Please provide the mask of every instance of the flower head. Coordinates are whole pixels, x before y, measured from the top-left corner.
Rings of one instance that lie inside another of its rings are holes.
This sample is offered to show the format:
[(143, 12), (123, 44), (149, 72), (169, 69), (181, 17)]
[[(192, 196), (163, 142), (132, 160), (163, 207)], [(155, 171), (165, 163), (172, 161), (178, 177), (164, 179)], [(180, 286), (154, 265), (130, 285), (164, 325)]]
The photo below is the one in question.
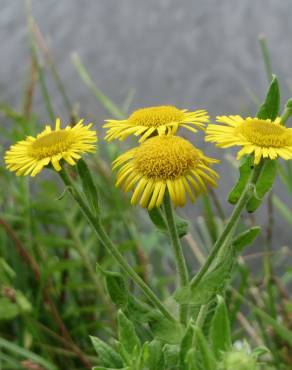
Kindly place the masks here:
[(117, 175), (116, 187), (122, 185), (123, 190), (127, 192), (135, 188), (132, 196), (131, 203), (136, 204), (139, 202), (142, 207), (150, 209), (161, 206), (166, 191), (168, 190), (171, 199), (175, 206), (184, 206), (186, 201), (186, 192), (191, 201), (195, 201), (196, 197), (207, 190), (206, 184), (216, 186), (217, 173), (208, 166), (219, 161), (206, 157), (203, 152), (196, 148), (188, 141), (182, 138), (174, 136), (157, 136), (147, 140), (139, 146), (123, 154), (116, 159), (113, 164), (113, 169), (122, 165)]
[(114, 139), (124, 140), (130, 135), (141, 136), (139, 142), (142, 142), (152, 135), (156, 135), (175, 134), (177, 130), (180, 126), (185, 128), (193, 132), (198, 132), (193, 126), (203, 129), (205, 123), (209, 122), (209, 116), (205, 110), (199, 110), (191, 112), (185, 109), (181, 110), (173, 106), (155, 106), (135, 110), (126, 120), (107, 120), (103, 127), (108, 129), (105, 138), (106, 140), (110, 141)]
[(273, 122), (269, 119), (264, 120), (256, 118), (249, 117), (245, 119), (237, 115), (235, 116), (217, 116), (217, 122), (225, 124), (223, 125), (210, 124), (207, 128), (206, 141), (212, 142), (216, 142), (218, 147), (227, 148), (233, 146), (242, 146), (242, 148), (237, 155), (237, 159), (240, 159), (243, 155), (254, 153), (254, 163), (258, 164), (262, 158), (276, 159), (277, 157), (281, 157), (286, 160), (292, 159), (292, 129), (281, 126), (281, 120), (278, 116)]
[(219, 365), (219, 369), (222, 370), (259, 370), (259, 366), (258, 366), (256, 358), (253, 357), (253, 355), (248, 353), (243, 350), (237, 350), (233, 350), (222, 354), (223, 358), (223, 362)]
[(63, 129), (60, 128), (60, 119), (56, 119), (55, 130), (48, 126), (39, 134), (35, 137), (29, 136), (24, 140), (20, 141), (11, 147), (5, 154), (5, 161), (7, 168), (11, 171), (15, 171), (17, 176), (26, 175), (36, 176), (45, 166), (51, 164), (56, 171), (60, 171), (61, 167), (59, 162), (63, 159), (71, 165), (75, 165), (76, 161), (81, 158), (80, 154), (95, 151), (95, 142), (97, 141), (96, 132), (90, 129), (92, 124), (84, 126), (81, 119), (74, 127), (68, 126)]

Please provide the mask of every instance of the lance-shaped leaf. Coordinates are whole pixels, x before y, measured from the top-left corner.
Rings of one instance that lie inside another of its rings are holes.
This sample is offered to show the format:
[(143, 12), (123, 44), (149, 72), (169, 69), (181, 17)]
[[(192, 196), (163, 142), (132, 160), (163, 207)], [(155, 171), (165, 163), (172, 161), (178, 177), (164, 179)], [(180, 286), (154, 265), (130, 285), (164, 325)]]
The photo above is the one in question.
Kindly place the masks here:
[(88, 202), (90, 207), (95, 214), (99, 213), (98, 212), (98, 192), (89, 169), (86, 163), (83, 159), (79, 159), (77, 163), (77, 167), (78, 171), (82, 184), (83, 190)]
[(132, 358), (136, 357), (141, 348), (141, 344), (139, 339), (136, 333), (135, 328), (133, 324), (124, 314), (120, 309), (118, 315), (118, 335), (121, 348), (124, 358), (128, 360), (131, 363)]
[(209, 336), (213, 352), (218, 359), (221, 355), (221, 351), (226, 351), (230, 349), (232, 345), (231, 340), (231, 335), (230, 324), (227, 309), (224, 300), (221, 296), (218, 296), (218, 304), (214, 315), (211, 323)]
[(157, 318), (151, 320), (149, 324), (155, 338), (165, 343), (172, 344), (176, 344), (180, 343), (184, 333), (184, 329), (182, 325), (179, 323), (170, 321), (160, 314)]
[(261, 230), (261, 228), (257, 226), (253, 227), (251, 227), (251, 228), (241, 233), (233, 240), (232, 245), (234, 246), (235, 250), (236, 253), (240, 253), (245, 247), (251, 245), (257, 237)]
[[(150, 218), (153, 223), (158, 229), (160, 231), (164, 233), (168, 234), (168, 230), (166, 221), (162, 212), (160, 208), (155, 207), (151, 210), (147, 210)], [(176, 215), (174, 215), (176, 227), (178, 235), (181, 238), (187, 234), (189, 226), (187, 221), (181, 217)]]
[(148, 344), (147, 351), (148, 349), (147, 357), (148, 357), (146, 362), (148, 366), (147, 368), (150, 370), (163, 370), (164, 368), (164, 362), (163, 347), (164, 343), (158, 340), (153, 340)]
[(195, 336), (194, 340), (196, 352), (194, 352), (194, 356), (198, 357), (198, 361), (195, 362), (197, 363), (201, 363), (202, 367), (201, 368), (205, 370), (215, 370), (216, 368), (216, 360), (212, 351), (209, 345), (200, 328), (196, 327), (195, 330)]
[(126, 284), (125, 280), (121, 274), (120, 273), (112, 272), (108, 272), (108, 270), (105, 274), (107, 288), (110, 296), (113, 302), (118, 306), (122, 308), (126, 308), (128, 304), (129, 293)]
[(263, 165), (263, 167), (261, 171), (254, 190), (254, 194), (255, 194), (249, 201), (246, 208), (248, 212), (253, 212), (259, 207), (262, 202), (265, 195), (272, 187), (277, 173), (277, 161), (275, 160), (266, 160)]
[(174, 296), (175, 299), (178, 303), (183, 304), (202, 305), (207, 303), (215, 296), (221, 292), (230, 276), (230, 271), (232, 264), (233, 260), (230, 256), (226, 262), (221, 263), (217, 266), (210, 272), (203, 277), (199, 284), (194, 287), (184, 287), (177, 290)]
[(180, 360), (180, 369), (183, 370), (188, 369), (187, 364), (187, 360), (188, 362), (187, 356), (189, 351), (192, 347), (193, 343), (194, 332), (194, 328), (192, 322), (190, 322), (184, 335), (181, 341), (180, 346), (180, 350), (179, 354)]
[(165, 363), (165, 370), (168, 369), (178, 369), (179, 357), (179, 346), (177, 345), (165, 344), (165, 345), (163, 348)]
[(253, 161), (253, 157), (249, 155), (243, 159), (242, 163), (239, 168), (239, 178), (237, 182), (234, 186), (230, 193), (229, 192), (228, 199), (229, 203), (234, 204), (236, 204), (240, 197), (245, 187), (250, 175), (252, 169)]
[(100, 339), (96, 337), (90, 336), (91, 341), (95, 350), (98, 355), (100, 366), (115, 368), (122, 368), (123, 366), (123, 362), (119, 354), (112, 348), (107, 344)]
[(260, 119), (271, 119), (272, 121), (276, 119), (278, 115), (280, 107), (280, 91), (278, 82), (277, 78), (274, 74), (270, 85), (264, 102), (260, 107), (257, 113), (257, 117)]

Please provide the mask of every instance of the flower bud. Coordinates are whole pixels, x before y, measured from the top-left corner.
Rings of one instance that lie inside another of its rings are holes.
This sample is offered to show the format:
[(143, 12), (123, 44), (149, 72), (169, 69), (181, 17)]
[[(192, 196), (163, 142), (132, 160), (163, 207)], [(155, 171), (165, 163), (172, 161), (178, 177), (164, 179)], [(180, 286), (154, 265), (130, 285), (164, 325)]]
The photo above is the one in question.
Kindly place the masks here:
[(224, 370), (259, 370), (256, 359), (244, 351), (240, 351), (236, 350), (231, 352), (226, 353), (223, 359), (223, 363), (221, 369)]

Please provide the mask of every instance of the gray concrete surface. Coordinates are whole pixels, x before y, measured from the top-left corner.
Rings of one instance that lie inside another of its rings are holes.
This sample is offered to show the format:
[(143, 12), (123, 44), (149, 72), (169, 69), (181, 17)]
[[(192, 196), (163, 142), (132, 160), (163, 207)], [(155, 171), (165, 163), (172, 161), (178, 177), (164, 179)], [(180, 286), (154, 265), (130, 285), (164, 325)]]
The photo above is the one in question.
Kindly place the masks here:
[[(226, 113), (255, 113), (256, 109), (252, 95), (263, 97), (267, 84), (257, 36), (261, 33), (266, 34), (273, 63), (273, 70), (279, 77), (285, 101), (291, 93), (292, 77), (291, 65), (292, 57), (291, 37), (292, 33), (292, 9), (290, 0), (96, 0), (32, 0), (33, 14), (51, 49), (63, 80), (72, 101), (79, 104), (81, 113), (100, 123), (107, 115), (81, 81), (71, 61), (71, 53), (77, 52), (99, 88), (117, 103), (122, 104), (131, 90), (135, 90), (131, 109), (142, 106), (161, 104), (173, 104), (185, 108), (206, 107), (212, 115)], [(1, 61), (0, 66), (0, 100), (15, 105), (19, 105), (28, 67), (29, 56), (25, 14), (25, 2), (21, 0), (0, 0)], [(52, 82), (48, 81), (57, 114), (65, 117), (59, 95)], [(225, 168), (220, 184), (222, 199), (226, 194), (226, 190), (232, 181), (228, 164)], [(286, 223), (278, 222), (279, 243), (287, 242), (289, 234)], [(47, 117), (42, 99), (38, 93), (34, 108), (46, 121)], [(291, 203), (282, 188), (278, 187), (281, 196), (291, 207)], [(215, 154), (215, 150), (208, 145), (209, 154)]]

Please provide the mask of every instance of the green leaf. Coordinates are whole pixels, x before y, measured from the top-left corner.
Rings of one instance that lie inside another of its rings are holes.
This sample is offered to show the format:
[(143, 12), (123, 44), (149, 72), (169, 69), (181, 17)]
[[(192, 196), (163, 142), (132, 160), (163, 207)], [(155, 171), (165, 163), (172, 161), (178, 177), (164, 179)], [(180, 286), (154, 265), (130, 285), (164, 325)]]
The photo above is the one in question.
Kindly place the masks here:
[(11, 320), (18, 316), (19, 314), (19, 309), (17, 305), (9, 300), (7, 297), (2, 297), (4, 298), (0, 298), (0, 320)]
[(91, 341), (95, 350), (98, 355), (100, 364), (101, 366), (110, 367), (114, 366), (115, 367), (120, 368), (124, 365), (123, 364), (122, 360), (119, 354), (107, 344), (100, 339), (96, 337), (90, 336)]
[(194, 342), (197, 350), (196, 355), (200, 357), (201, 362), (203, 370), (212, 370), (216, 369), (216, 361), (214, 356), (207, 341), (202, 332), (197, 326), (195, 329), (195, 337)]
[(177, 290), (174, 297), (177, 302), (181, 304), (185, 304), (202, 305), (207, 303), (215, 296), (220, 293), (225, 285), (226, 281), (230, 276), (230, 271), (232, 263), (232, 260), (230, 256), (230, 261), (226, 261), (220, 264), (216, 267), (203, 278), (198, 285), (193, 288), (189, 287), (184, 287)]
[(139, 339), (135, 331), (135, 328), (133, 324), (124, 314), (121, 310), (119, 310), (118, 315), (118, 327), (119, 341), (120, 343), (126, 358), (130, 358), (136, 355), (137, 354), (137, 350), (141, 350), (141, 344)]
[(262, 319), (265, 323), (272, 327), (275, 332), (280, 337), (285, 341), (287, 341), (291, 346), (292, 344), (292, 332), (282, 324), (270, 316), (265, 312), (259, 308), (255, 307), (254, 310)]
[(129, 294), (128, 299), (128, 303), (127, 307), (125, 311), (126, 315), (131, 318), (132, 321), (136, 321), (140, 323), (147, 323), (154, 319), (154, 320), (161, 316), (160, 312), (137, 298)]
[(132, 370), (128, 367), (118, 368), (112, 368), (100, 366), (96, 366), (91, 369), (93, 370)]
[(166, 221), (164, 217), (160, 208), (156, 207), (152, 208), (154, 209), (148, 210), (148, 214), (153, 224), (162, 232), (166, 233), (167, 231), (167, 226)]
[(275, 160), (266, 160), (264, 163), (258, 179), (256, 183), (255, 191), (255, 194), (249, 201), (246, 208), (248, 212), (254, 212), (260, 205), (266, 193), (272, 188), (277, 172), (277, 161)]
[(103, 273), (105, 274), (107, 288), (110, 296), (113, 302), (119, 307), (123, 308), (123, 309), (127, 307), (128, 303), (128, 297), (129, 295), (125, 280), (121, 274), (116, 272), (111, 272), (107, 271)]
[(179, 355), (180, 359), (180, 369), (183, 370), (187, 369), (187, 355), (189, 351), (192, 347), (193, 341), (194, 332), (194, 328), (192, 322), (188, 325), (188, 326), (185, 334), (181, 341), (180, 346), (180, 351)]
[(252, 156), (248, 156), (244, 158), (243, 157), (242, 163), (239, 168), (239, 178), (237, 182), (231, 191), (228, 196), (228, 202), (232, 204), (236, 204), (238, 201), (244, 189), (249, 178), (250, 174), (253, 164), (253, 158)]
[(2, 274), (7, 276), (7, 277), (11, 279), (15, 278), (17, 274), (15, 272), (7, 263), (3, 258), (0, 258), (0, 275), (2, 279)]
[(155, 338), (169, 344), (176, 344), (180, 343), (184, 333), (184, 330), (181, 324), (177, 322), (172, 322), (160, 315), (160, 316), (150, 322), (149, 324), (152, 330), (153, 334)]
[[(154, 225), (158, 228), (158, 230), (164, 233), (168, 234), (168, 230), (166, 221), (162, 212), (160, 208), (155, 207), (151, 210), (148, 211), (149, 216)], [(174, 217), (178, 235), (181, 238), (187, 234), (188, 233), (189, 225), (187, 221), (181, 217), (175, 214)]]
[(181, 238), (187, 234), (189, 229), (189, 225), (188, 221), (187, 221), (183, 218), (175, 214), (174, 217), (175, 222), (177, 230), (177, 231), (179, 238)]
[(270, 353), (269, 349), (267, 347), (263, 346), (259, 346), (255, 348), (252, 352), (252, 357), (256, 359), (260, 358), (262, 356)]
[(244, 248), (245, 247), (251, 245), (257, 237), (261, 230), (262, 229), (258, 226), (254, 226), (256, 227), (251, 227), (251, 228), (241, 233), (233, 240), (232, 244), (234, 247), (237, 253), (240, 253)]
[(198, 355), (198, 351), (194, 348), (191, 348), (188, 352), (186, 358), (186, 362), (188, 366), (186, 369), (189, 370), (203, 370), (200, 363), (200, 359)]
[(275, 75), (273, 75), (273, 78), (270, 85), (264, 102), (260, 107), (257, 113), (257, 117), (260, 119), (268, 119), (275, 120), (277, 117), (279, 112), (280, 104), (280, 93), (278, 81)]
[[(16, 358), (19, 356), (29, 359), (43, 367), (44, 369), (49, 370), (58, 370), (56, 366), (42, 357), (16, 344), (1, 337), (0, 338), (0, 353), (7, 351), (13, 353)], [(2, 350), (3, 348), (5, 351)]]
[(97, 189), (90, 172), (86, 163), (83, 159), (79, 159), (77, 163), (77, 167), (80, 178), (82, 182), (82, 184), (83, 190), (88, 202), (90, 207), (95, 214), (98, 214), (99, 209), (98, 204), (98, 193)]
[(164, 368), (163, 344), (162, 342), (157, 340), (154, 340), (149, 343), (148, 348), (148, 354), (147, 363), (149, 370), (163, 370)]
[(232, 347), (230, 324), (227, 309), (224, 300), (221, 296), (218, 296), (218, 304), (214, 315), (212, 319), (209, 336), (213, 352), (218, 359), (219, 359), (221, 351), (227, 351)]
[(166, 344), (163, 349), (165, 362), (165, 369), (178, 369), (179, 357), (179, 347), (178, 345)]

